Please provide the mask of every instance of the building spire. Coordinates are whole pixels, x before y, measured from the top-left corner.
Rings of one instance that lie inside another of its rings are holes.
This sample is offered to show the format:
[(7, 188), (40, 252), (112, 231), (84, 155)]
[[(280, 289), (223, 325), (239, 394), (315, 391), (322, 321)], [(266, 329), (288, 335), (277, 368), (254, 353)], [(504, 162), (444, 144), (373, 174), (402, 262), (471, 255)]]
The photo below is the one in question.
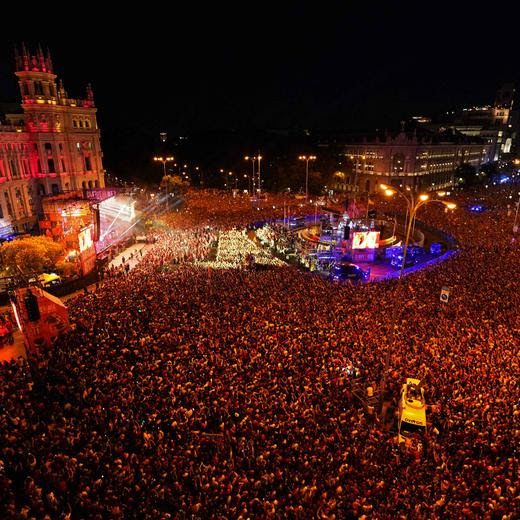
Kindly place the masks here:
[(21, 59), (22, 65), (21, 69), (28, 71), (29, 70), (29, 66), (30, 58), (24, 42), (22, 40), (22, 57)]
[(53, 65), (51, 56), (49, 48), (47, 46), (46, 51), (46, 61), (47, 71), (51, 73), (53, 73)]
[(64, 87), (63, 81), (60, 78), (58, 85), (58, 97), (61, 99), (67, 99), (67, 93)]
[(86, 87), (87, 99), (88, 100), (93, 102), (94, 100), (94, 96), (91, 83), (89, 82)]
[(46, 66), (44, 54), (40, 43), (38, 43), (37, 52), (37, 59), (38, 57), (39, 66), (41, 71), (46, 72)]

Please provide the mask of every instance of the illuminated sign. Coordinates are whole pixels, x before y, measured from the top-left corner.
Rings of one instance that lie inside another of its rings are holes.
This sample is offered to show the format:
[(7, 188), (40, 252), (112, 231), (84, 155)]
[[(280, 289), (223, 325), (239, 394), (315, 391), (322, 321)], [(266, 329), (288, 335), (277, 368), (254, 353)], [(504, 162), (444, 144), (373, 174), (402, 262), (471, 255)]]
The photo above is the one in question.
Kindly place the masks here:
[(82, 230), (78, 235), (79, 247), (80, 253), (86, 251), (94, 246), (92, 238), (92, 224)]
[(354, 232), (352, 242), (352, 249), (373, 249), (378, 248), (379, 243), (380, 231), (369, 231), (367, 232)]

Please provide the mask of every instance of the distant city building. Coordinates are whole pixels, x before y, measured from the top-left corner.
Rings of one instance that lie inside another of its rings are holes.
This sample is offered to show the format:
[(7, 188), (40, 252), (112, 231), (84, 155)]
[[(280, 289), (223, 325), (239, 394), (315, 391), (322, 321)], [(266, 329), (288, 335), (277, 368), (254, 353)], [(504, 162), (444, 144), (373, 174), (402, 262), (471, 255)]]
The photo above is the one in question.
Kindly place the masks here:
[(403, 128), (400, 132), (393, 134), (386, 132), (382, 134), (364, 135), (354, 135), (347, 139), (343, 146), (342, 169), (334, 174), (333, 189), (346, 192), (375, 192), (379, 183), (397, 186), (409, 186), (414, 189), (432, 190), (450, 187), (455, 184), (454, 174), (458, 166), (464, 163), (477, 167), (489, 161), (489, 145), (481, 138), (468, 136), (452, 131), (445, 131), (436, 133), (420, 128), (407, 133)]
[(467, 135), (482, 137), (490, 146), (490, 161), (496, 161), (507, 158), (516, 148), (516, 138), (518, 130), (518, 117), (516, 107), (514, 109), (515, 91), (514, 83), (507, 83), (497, 90), (493, 105), (465, 108), (455, 113), (447, 126)]
[(92, 88), (88, 84), (85, 99), (70, 98), (61, 81), (57, 85), (50, 54), (39, 47), (34, 55), (23, 46), (20, 53), (16, 52), (16, 71), (22, 99), (20, 113), (6, 113), (0, 123), (0, 236), (3, 228), (17, 231), (30, 230), (37, 224), (38, 216), (42, 214), (42, 197), (80, 189), (104, 187), (104, 173), (94, 98)]

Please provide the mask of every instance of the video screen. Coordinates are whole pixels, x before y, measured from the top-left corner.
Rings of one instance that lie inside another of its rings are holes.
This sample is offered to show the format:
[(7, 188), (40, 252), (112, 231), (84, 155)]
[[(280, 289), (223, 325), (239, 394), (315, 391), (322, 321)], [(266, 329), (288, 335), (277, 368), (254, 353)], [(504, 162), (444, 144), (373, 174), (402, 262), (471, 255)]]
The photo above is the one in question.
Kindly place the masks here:
[(352, 242), (352, 249), (373, 249), (378, 248), (379, 243), (380, 231), (366, 231), (364, 232), (354, 232)]
[(99, 203), (99, 240), (96, 244), (96, 250), (100, 252), (118, 241), (126, 239), (132, 232), (136, 220), (135, 207), (135, 202), (131, 197), (124, 195), (116, 195), (105, 200)]

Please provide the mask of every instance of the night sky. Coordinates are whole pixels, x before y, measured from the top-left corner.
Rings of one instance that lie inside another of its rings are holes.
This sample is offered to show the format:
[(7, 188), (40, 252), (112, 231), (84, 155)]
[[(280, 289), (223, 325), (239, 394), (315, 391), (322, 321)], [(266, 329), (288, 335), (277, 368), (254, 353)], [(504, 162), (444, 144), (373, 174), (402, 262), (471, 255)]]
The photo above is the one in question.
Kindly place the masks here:
[(153, 3), (147, 12), (141, 3), (136, 10), (109, 17), (102, 8), (86, 8), (70, 15), (70, 24), (44, 19), (45, 13), (39, 13), (37, 31), (30, 23), (12, 23), (16, 31), (3, 32), (0, 60), (0, 101), (18, 101), (12, 54), (13, 44), (24, 40), (28, 45), (40, 42), (51, 49), (55, 69), (72, 97), (82, 95), (87, 81), (93, 84), (107, 167), (113, 168), (129, 160), (138, 147), (152, 147), (160, 130), (167, 129), (169, 135), (194, 135), (210, 132), (253, 132), (269, 129), (308, 130), (323, 134), (352, 129), (395, 127), (399, 121), (413, 115), (433, 114), (463, 106), (493, 102), (494, 91), (502, 82), (518, 80), (517, 46), (512, 17), (502, 13), (498, 21), (472, 2), (464, 6), (434, 2), (412, 4), (367, 2), (363, 9), (350, 2), (337, 3), (321, 1), (306, 7), (293, 2), (278, 2), (286, 6), (271, 7), (267, 2), (208, 5), (192, 2), (189, 8), (172, 3), (168, 10)]

